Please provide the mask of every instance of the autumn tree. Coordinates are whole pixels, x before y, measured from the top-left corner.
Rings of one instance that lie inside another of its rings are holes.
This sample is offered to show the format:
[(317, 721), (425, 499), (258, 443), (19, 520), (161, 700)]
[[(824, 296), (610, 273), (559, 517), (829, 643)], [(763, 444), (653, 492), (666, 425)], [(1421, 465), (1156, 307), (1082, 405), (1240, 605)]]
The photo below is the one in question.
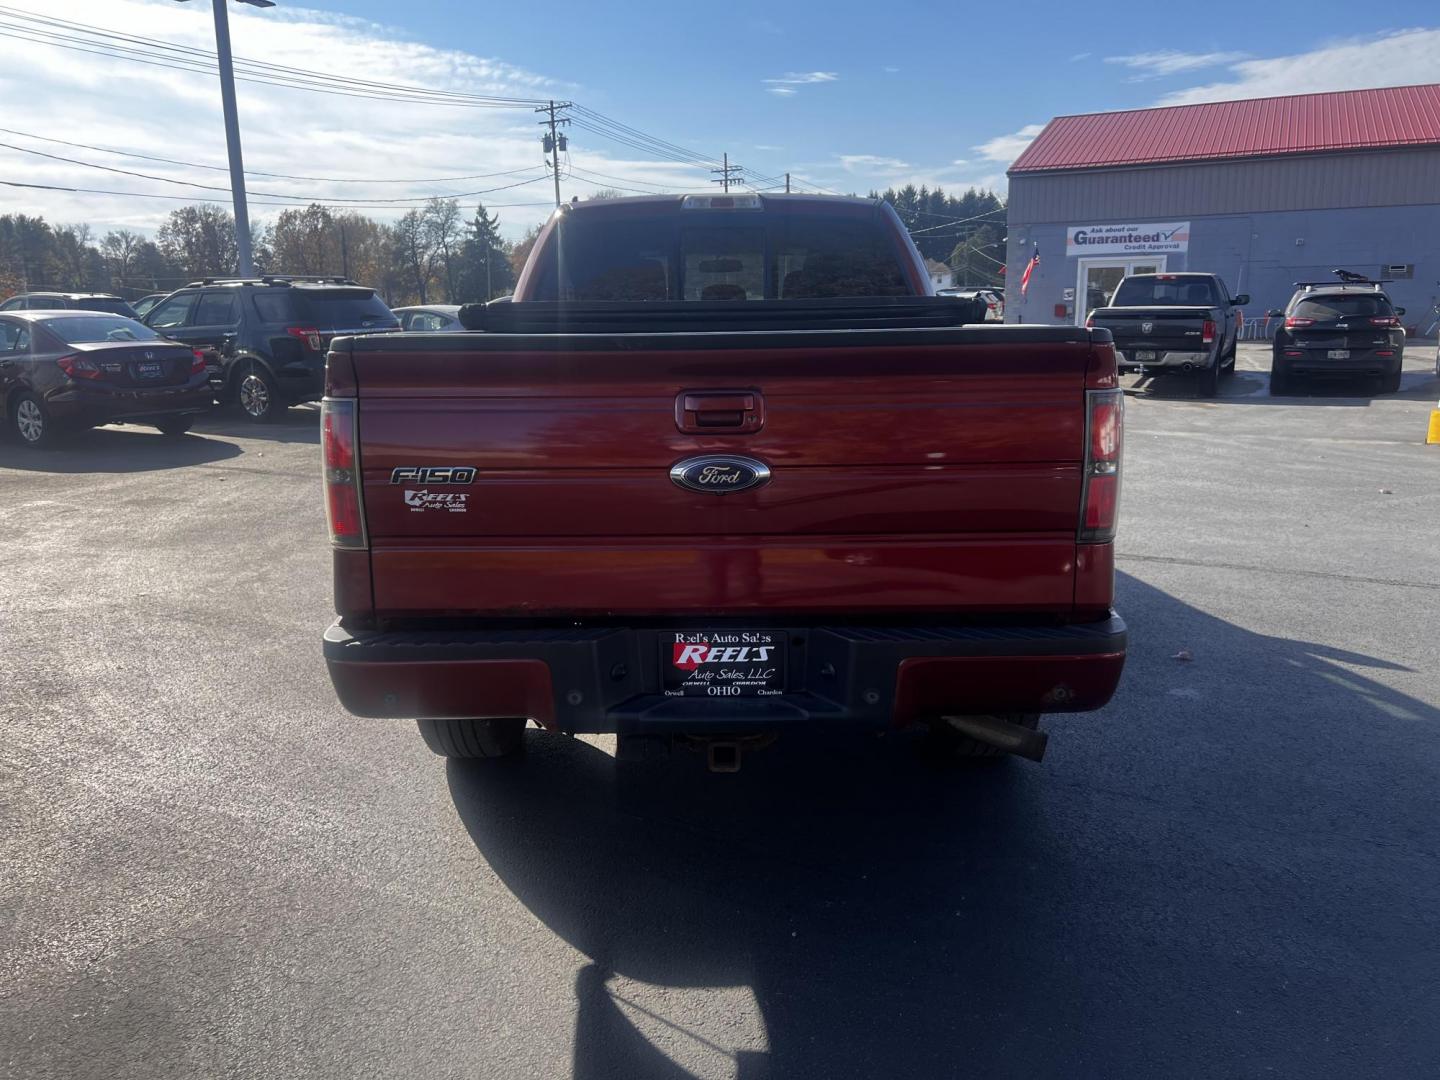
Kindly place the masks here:
[(195, 277), (219, 277), (233, 274), (238, 263), (238, 256), (234, 220), (230, 213), (212, 204), (201, 204), (173, 210), (157, 231), (157, 245), (162, 253), (185, 274)]

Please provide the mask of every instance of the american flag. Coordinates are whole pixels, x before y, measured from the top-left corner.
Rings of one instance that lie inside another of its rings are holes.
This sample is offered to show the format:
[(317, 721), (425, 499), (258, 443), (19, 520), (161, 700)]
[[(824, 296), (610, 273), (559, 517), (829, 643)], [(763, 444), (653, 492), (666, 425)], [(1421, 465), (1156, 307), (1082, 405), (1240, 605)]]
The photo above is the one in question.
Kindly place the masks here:
[(1028, 292), (1028, 288), (1032, 274), (1040, 262), (1040, 255), (1037, 242), (1034, 248), (1033, 255), (1026, 265), (1022, 276), (1020, 289), (1022, 298), (1026, 296)]

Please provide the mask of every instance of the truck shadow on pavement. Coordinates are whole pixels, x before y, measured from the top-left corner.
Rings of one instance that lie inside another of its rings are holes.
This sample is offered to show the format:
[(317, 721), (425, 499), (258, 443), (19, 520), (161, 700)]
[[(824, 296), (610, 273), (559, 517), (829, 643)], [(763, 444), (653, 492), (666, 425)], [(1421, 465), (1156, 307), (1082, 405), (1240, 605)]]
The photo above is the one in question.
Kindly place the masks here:
[(0, 441), (0, 468), (45, 473), (125, 473), (171, 469), (211, 463), (239, 456), (243, 449), (234, 443), (193, 433), (176, 438), (167, 437), (152, 428), (126, 425), (104, 427), (73, 432), (53, 448), (34, 450), (12, 441)]
[[(937, 1076), (1372, 1075), (1402, 1062), (1440, 1061), (1437, 971), (1433, 795), (1440, 711), (1355, 670), (1409, 672), (1405, 666), (1319, 645), (1257, 634), (1199, 611), (1132, 577), (1121, 575), (1121, 604), (1132, 629), (1131, 660), (1115, 702), (1100, 714), (1046, 720), (1055, 737), (1045, 765), (934, 763), (903, 738), (784, 739), (733, 775), (707, 775), (697, 754), (623, 767), (589, 743), (532, 731), (522, 760), (447, 764), (453, 803), (487, 864), (544, 925), (587, 958), (578, 972), (573, 1077), (649, 1078), (718, 1073), (740, 1077)], [(707, 987), (751, 992), (759, 1037), (741, 1040), (744, 1017), (706, 1003)]]

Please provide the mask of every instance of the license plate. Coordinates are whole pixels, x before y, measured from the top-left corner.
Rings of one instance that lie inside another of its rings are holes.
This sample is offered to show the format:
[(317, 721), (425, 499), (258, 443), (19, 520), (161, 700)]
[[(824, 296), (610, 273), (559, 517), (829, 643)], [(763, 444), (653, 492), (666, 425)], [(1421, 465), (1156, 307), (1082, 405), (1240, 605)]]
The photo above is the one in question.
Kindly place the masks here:
[(670, 631), (660, 635), (660, 659), (665, 695), (671, 697), (731, 698), (738, 697), (779, 696), (784, 690), (788, 641), (784, 633), (766, 630), (715, 630), (711, 631)]
[(1331, 359), (1342, 360), (1350, 358), (1350, 350), (1346, 349), (1333, 349), (1327, 351), (1327, 358)]
[(1154, 350), (1138, 350), (1133, 353), (1136, 361), (1154, 361), (1157, 357), (1157, 352)]
[(137, 375), (141, 378), (155, 378), (163, 375), (163, 366), (161, 362), (157, 361), (142, 361), (137, 364)]

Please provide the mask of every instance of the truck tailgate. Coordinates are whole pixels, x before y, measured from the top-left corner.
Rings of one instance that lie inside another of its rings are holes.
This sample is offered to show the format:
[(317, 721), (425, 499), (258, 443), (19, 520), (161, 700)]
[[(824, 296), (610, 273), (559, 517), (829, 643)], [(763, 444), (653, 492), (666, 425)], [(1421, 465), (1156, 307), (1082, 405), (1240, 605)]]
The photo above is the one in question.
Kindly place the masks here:
[[(627, 615), (736, 612), (1066, 612), (1072, 607), (1085, 423), (1084, 381), (1093, 346), (1080, 328), (987, 328), (805, 332), (542, 335), (391, 335), (338, 342), (353, 363), (375, 610), (380, 615)], [(742, 454), (770, 466), (769, 484), (721, 496), (687, 490), (669, 478), (675, 462), (706, 453)], [(755, 430), (685, 430), (676, 406), (690, 396), (726, 391), (751, 395)], [(475, 469), (471, 483), (420, 482), (409, 469)]]
[(1216, 316), (1212, 308), (1172, 306), (1171, 307), (1109, 308), (1097, 309), (1092, 316), (1092, 325), (1112, 331), (1116, 348), (1126, 352), (1133, 349), (1148, 349), (1160, 351), (1201, 351), (1209, 346), (1202, 341), (1204, 324)]

